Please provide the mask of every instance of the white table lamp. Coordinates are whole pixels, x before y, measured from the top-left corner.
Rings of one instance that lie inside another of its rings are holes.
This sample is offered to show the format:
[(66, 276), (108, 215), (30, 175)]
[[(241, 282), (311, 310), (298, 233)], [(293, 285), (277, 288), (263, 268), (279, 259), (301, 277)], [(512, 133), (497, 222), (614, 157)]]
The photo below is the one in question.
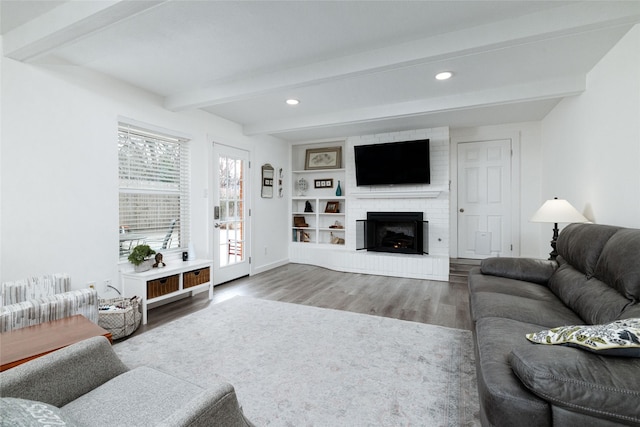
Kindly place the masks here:
[(553, 260), (557, 257), (556, 244), (559, 232), (558, 223), (583, 223), (589, 221), (567, 201), (567, 200), (555, 198), (551, 200), (547, 200), (534, 214), (529, 221), (536, 222), (554, 223), (553, 233), (553, 237), (551, 241), (552, 253), (551, 251), (549, 260)]

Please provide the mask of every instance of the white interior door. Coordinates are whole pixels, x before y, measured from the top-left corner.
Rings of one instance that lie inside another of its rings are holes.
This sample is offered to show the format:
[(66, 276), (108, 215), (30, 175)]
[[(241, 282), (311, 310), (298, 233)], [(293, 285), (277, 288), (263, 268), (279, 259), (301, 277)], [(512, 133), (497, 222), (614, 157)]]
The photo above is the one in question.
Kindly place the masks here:
[(213, 223), (214, 285), (222, 283), (248, 275), (250, 271), (249, 258), (249, 208), (247, 203), (249, 192), (249, 153), (244, 150), (215, 143), (213, 151), (214, 158), (213, 167), (218, 171), (213, 173), (214, 179), (213, 188), (217, 190), (213, 200)]
[(482, 259), (492, 256), (508, 256), (512, 255), (511, 198), (511, 139), (489, 141), (469, 142), (457, 144), (457, 153), (458, 211), (457, 215), (458, 239), (458, 258)]

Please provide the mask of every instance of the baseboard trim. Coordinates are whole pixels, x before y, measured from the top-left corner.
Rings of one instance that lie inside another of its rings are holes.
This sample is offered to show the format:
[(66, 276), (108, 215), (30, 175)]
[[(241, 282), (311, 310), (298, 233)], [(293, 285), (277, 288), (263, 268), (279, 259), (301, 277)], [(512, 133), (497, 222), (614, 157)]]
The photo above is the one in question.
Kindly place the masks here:
[(253, 267), (251, 269), (250, 275), (254, 275), (257, 274), (274, 269), (275, 268), (288, 264), (290, 261), (287, 259), (283, 259), (281, 260), (267, 264), (261, 266)]

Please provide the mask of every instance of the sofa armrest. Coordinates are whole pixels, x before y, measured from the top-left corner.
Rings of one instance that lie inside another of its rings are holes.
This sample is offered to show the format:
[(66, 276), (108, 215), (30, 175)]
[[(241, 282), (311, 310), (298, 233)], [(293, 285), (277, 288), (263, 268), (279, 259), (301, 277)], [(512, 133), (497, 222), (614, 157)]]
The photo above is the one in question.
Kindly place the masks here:
[(163, 421), (158, 427), (214, 427), (218, 426), (223, 427), (253, 427), (253, 424), (244, 417), (242, 410), (238, 403), (235, 391), (232, 385), (227, 383), (220, 383), (218, 387), (207, 389), (192, 399), (188, 404), (181, 407), (179, 411), (175, 412), (168, 418)]
[(558, 266), (557, 261), (544, 260), (528, 258), (520, 258), (497, 257), (484, 259), (481, 263), (481, 272), (486, 275), (490, 275), (518, 280), (526, 281), (539, 284), (546, 285)]
[(640, 358), (604, 356), (566, 346), (544, 346), (533, 344), (516, 348), (509, 354), (509, 362), (514, 372), (526, 388), (538, 396), (554, 405), (574, 412), (587, 414), (593, 417), (606, 419), (619, 423), (636, 425), (640, 423), (640, 414), (638, 407), (640, 400)]
[(60, 407), (70, 402), (128, 370), (113, 350), (107, 338), (101, 336), (88, 339), (53, 352), (0, 373), (0, 397), (14, 397), (39, 401)]
[(86, 288), (35, 299), (0, 307), (0, 332), (5, 332), (50, 321), (77, 314), (81, 314), (94, 323), (98, 323), (99, 296), (95, 289)]

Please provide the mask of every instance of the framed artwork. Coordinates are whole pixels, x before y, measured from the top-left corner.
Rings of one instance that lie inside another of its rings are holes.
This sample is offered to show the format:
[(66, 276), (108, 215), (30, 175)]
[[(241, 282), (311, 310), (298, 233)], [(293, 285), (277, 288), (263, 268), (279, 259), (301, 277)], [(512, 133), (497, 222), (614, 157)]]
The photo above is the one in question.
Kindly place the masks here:
[(318, 189), (327, 188), (333, 188), (333, 179), (317, 179), (315, 180), (314, 181), (314, 188)]
[(326, 169), (339, 169), (342, 167), (341, 162), (342, 147), (327, 147), (329, 148), (306, 149), (305, 170)]
[(326, 213), (339, 213), (339, 201), (328, 201), (326, 205), (325, 212)]

